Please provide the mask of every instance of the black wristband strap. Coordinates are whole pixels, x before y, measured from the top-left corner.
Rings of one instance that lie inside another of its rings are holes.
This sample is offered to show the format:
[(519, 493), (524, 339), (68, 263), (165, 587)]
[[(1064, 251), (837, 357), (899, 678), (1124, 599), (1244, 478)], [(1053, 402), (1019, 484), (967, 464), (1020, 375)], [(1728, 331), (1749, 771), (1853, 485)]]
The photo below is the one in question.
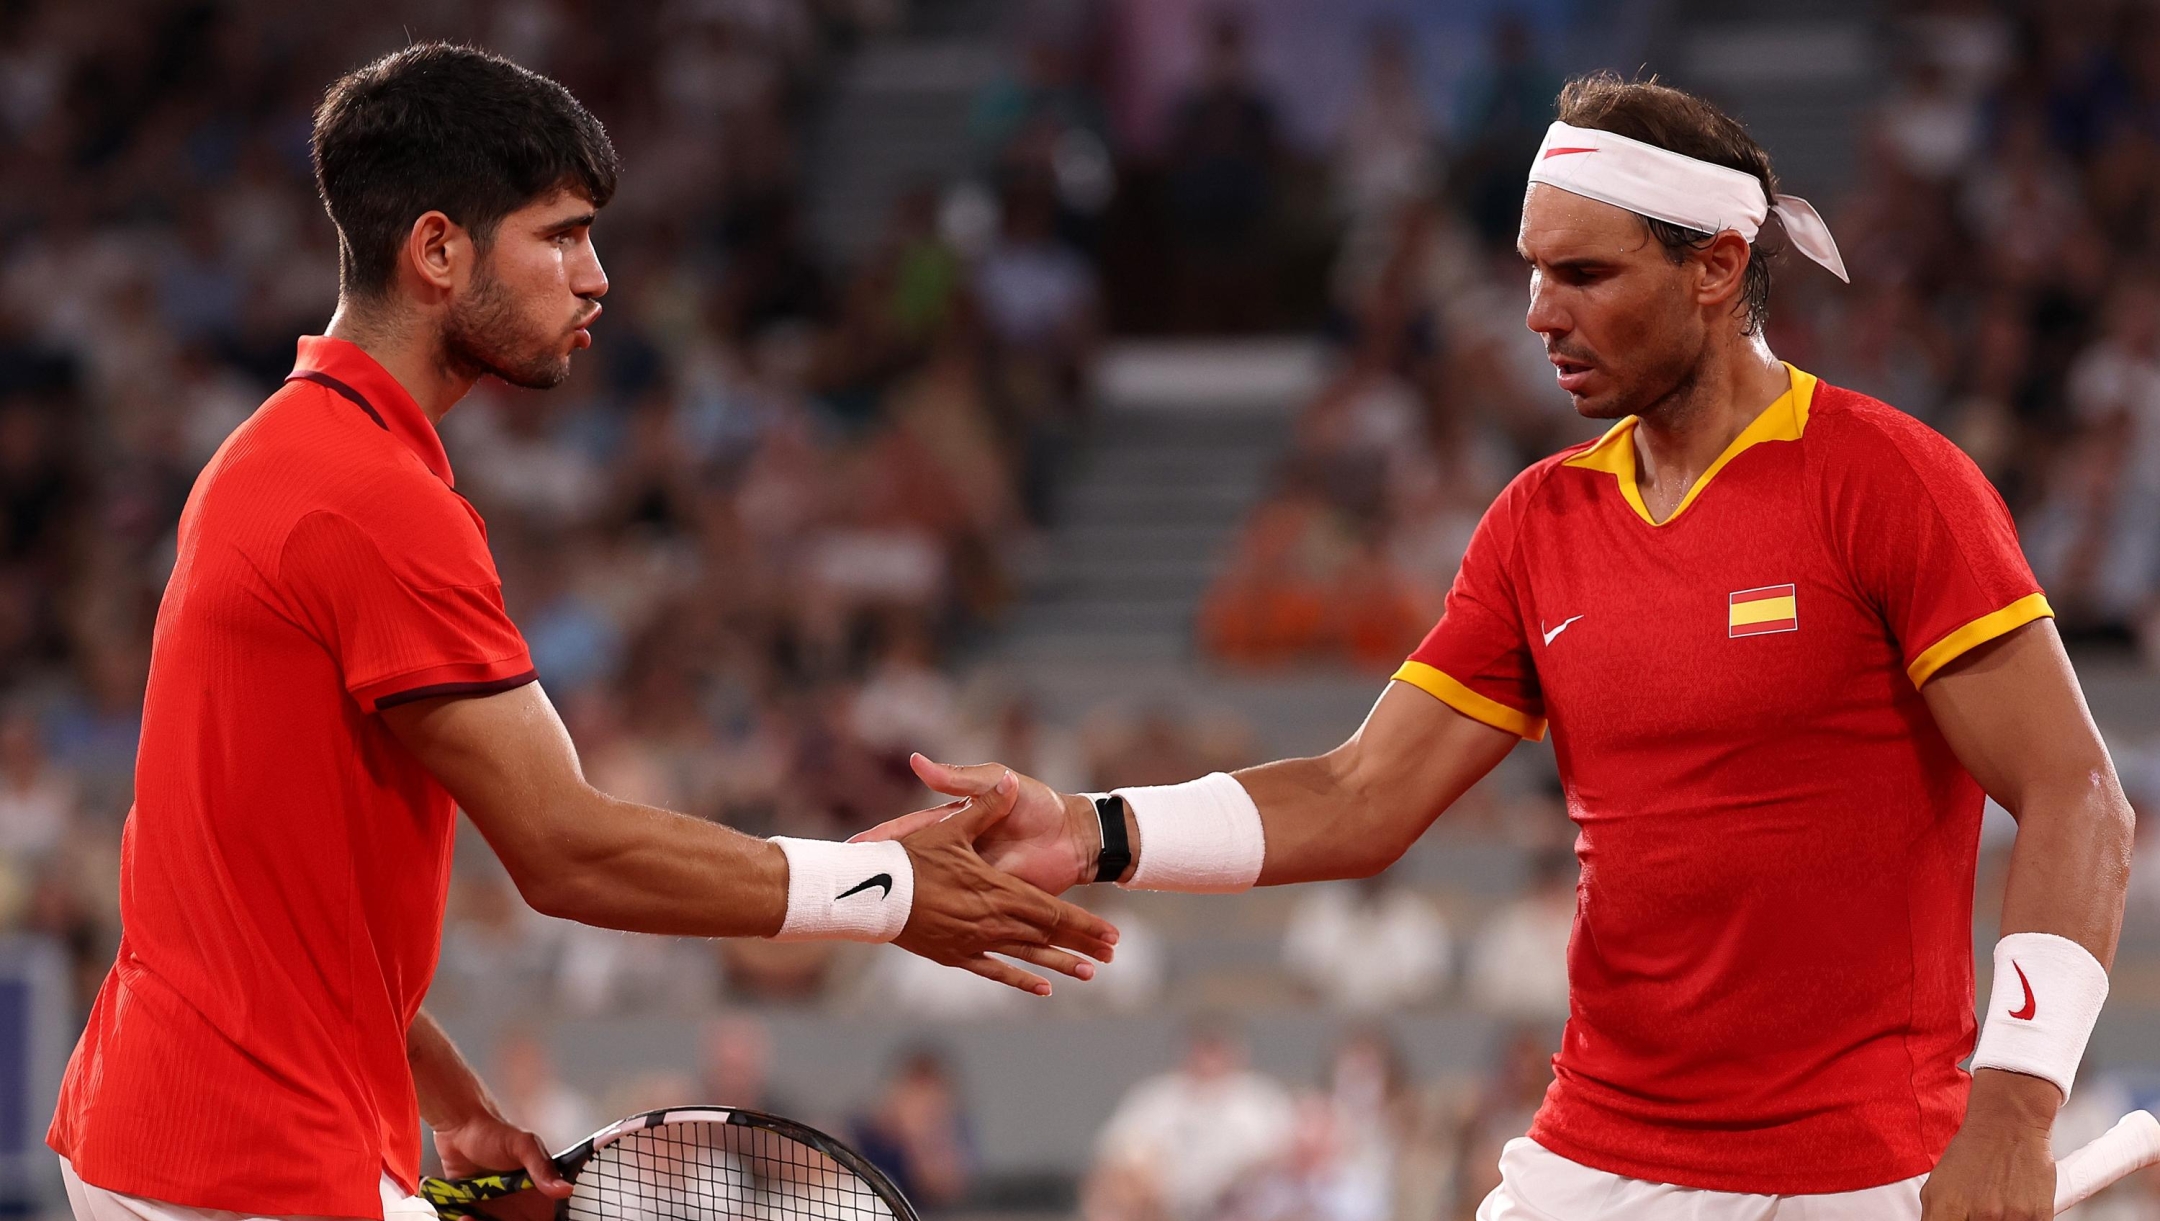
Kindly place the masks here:
[(1124, 799), (1113, 794), (1104, 794), (1093, 799), (1101, 830), (1100, 845), (1094, 882), (1115, 882), (1121, 878), (1133, 860), (1126, 828)]

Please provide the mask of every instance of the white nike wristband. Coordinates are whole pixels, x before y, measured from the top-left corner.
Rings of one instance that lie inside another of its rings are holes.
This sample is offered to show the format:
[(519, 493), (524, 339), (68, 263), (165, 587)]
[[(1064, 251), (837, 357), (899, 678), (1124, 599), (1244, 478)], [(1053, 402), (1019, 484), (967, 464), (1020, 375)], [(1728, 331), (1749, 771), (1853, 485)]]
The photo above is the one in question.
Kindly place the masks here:
[(1183, 784), (1114, 790), (1132, 809), (1138, 834), (1137, 865), (1125, 888), (1223, 894), (1251, 888), (1258, 879), (1266, 852), (1261, 814), (1242, 784), (1229, 774), (1219, 772)]
[(1994, 978), (1985, 1023), (1972, 1059), (1972, 1068), (1996, 1068), (2043, 1078), (2058, 1085), (2066, 1102), (2091, 1033), (2108, 992), (2109, 982), (2105, 969), (2082, 945), (2053, 933), (2023, 932), (2001, 937), (1994, 950)]
[(837, 939), (887, 943), (902, 933), (911, 911), (914, 888), (912, 863), (903, 845), (896, 841), (851, 843), (772, 836), (771, 842), (779, 846), (788, 860), (787, 905), (783, 926), (773, 939), (788, 941)]

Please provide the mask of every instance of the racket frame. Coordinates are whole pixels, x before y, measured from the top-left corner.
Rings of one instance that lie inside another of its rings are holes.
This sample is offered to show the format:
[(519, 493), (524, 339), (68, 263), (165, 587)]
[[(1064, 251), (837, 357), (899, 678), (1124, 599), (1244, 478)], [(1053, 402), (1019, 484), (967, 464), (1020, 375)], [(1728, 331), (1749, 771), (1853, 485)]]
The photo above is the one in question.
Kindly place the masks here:
[[(895, 1221), (921, 1221), (914, 1207), (883, 1172), (845, 1143), (803, 1123), (752, 1109), (697, 1105), (653, 1110), (619, 1120), (552, 1159), (559, 1173), (573, 1184), (594, 1154), (628, 1135), (676, 1123), (712, 1123), (770, 1131), (831, 1157), (840, 1167), (860, 1178), (892, 1213)], [(454, 1180), (423, 1178), (420, 1193), (446, 1221), (489, 1216), (479, 1205), (534, 1187), (529, 1173), (523, 1169)], [(555, 1201), (556, 1221), (568, 1221), (568, 1198)]]

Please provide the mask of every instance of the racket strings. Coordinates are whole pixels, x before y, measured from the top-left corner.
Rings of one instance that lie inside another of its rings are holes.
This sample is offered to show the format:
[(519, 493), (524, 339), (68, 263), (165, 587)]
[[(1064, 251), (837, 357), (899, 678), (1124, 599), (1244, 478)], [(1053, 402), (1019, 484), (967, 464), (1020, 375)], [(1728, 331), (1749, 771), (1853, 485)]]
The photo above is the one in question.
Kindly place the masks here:
[(868, 1183), (822, 1151), (784, 1135), (761, 1128), (703, 1121), (666, 1124), (627, 1135), (597, 1150), (577, 1178), (566, 1211), (569, 1221), (702, 1221), (707, 1218), (739, 1218), (743, 1221), (893, 1221), (893, 1212)]

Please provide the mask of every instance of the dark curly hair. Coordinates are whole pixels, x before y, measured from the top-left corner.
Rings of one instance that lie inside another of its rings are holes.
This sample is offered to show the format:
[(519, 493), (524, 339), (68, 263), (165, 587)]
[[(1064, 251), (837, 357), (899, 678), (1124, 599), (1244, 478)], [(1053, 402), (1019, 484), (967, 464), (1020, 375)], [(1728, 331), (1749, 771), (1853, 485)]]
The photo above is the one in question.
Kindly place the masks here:
[[(1748, 173), (1761, 183), (1767, 198), (1775, 198), (1778, 183), (1768, 154), (1740, 123), (1702, 98), (1656, 81), (1629, 81), (1608, 70), (1569, 80), (1557, 99), (1557, 117), (1568, 125), (1608, 131), (1707, 162)], [(1744, 310), (1744, 333), (1758, 334), (1767, 317), (1772, 281), (1772, 265), (1783, 245), (1767, 246), (1768, 224), (1751, 247), (1738, 309)], [(1716, 235), (1644, 216), (1649, 229), (1677, 264), (1690, 251), (1705, 248)]]

